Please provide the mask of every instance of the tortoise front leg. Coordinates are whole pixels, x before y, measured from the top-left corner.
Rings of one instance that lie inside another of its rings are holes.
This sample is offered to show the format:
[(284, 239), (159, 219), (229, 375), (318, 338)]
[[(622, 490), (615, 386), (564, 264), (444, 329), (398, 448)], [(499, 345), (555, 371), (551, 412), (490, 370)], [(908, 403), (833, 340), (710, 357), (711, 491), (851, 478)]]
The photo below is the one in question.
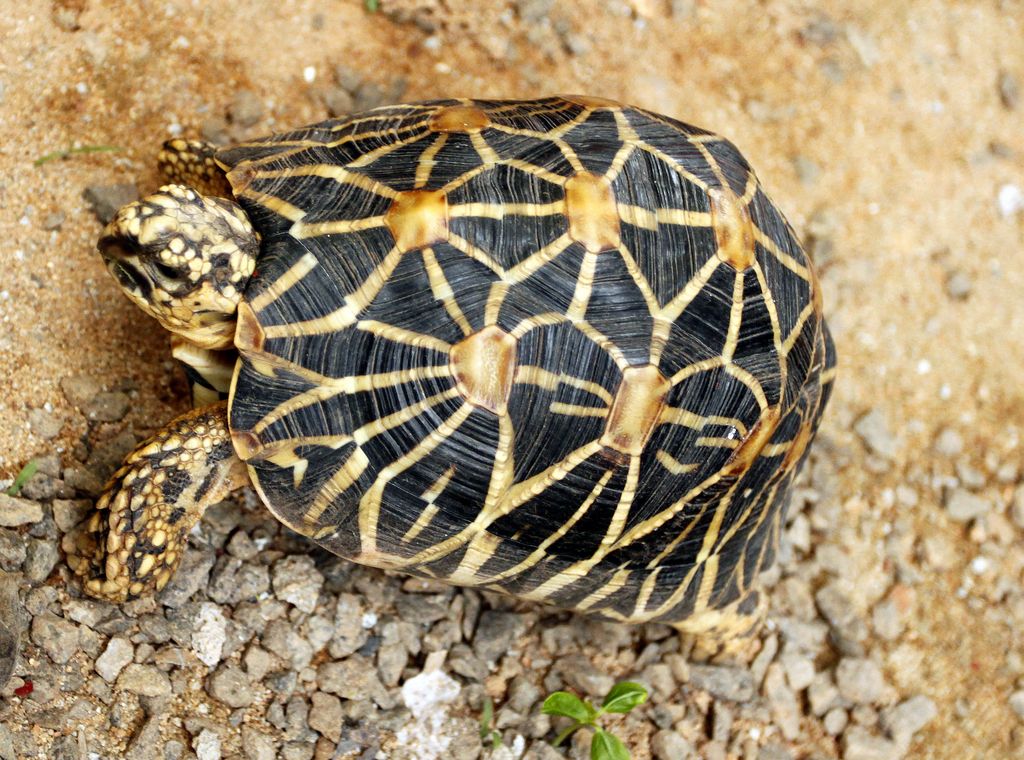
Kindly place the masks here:
[(188, 534), (208, 506), (224, 498), (228, 491), (248, 483), (245, 467), (232, 446), (227, 417), (226, 401), (181, 415), (129, 454), (97, 502), (97, 512), (65, 536), (62, 545), (74, 574), (81, 578), (86, 594), (118, 603), (163, 589), (181, 561)]

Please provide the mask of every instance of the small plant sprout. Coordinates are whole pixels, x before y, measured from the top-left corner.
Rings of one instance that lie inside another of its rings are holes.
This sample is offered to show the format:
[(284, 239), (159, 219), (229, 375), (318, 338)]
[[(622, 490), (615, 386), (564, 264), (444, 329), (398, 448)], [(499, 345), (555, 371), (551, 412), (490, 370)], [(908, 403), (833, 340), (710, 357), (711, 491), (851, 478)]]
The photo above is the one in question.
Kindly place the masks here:
[(27, 482), (36, 472), (38, 468), (38, 462), (33, 459), (26, 464), (17, 475), (11, 485), (6, 491), (6, 495), (11, 496), (16, 496)]
[(490, 697), (485, 697), (480, 722), (479, 734), (482, 742), (490, 742), (492, 749), (496, 749), (502, 744), (501, 733), (493, 727), (493, 703)]
[(647, 700), (648, 693), (642, 685), (632, 682), (620, 682), (609, 691), (599, 708), (587, 700), (583, 700), (571, 693), (559, 691), (553, 693), (545, 699), (542, 708), (544, 714), (565, 716), (574, 722), (559, 734), (553, 742), (553, 746), (558, 746), (577, 730), (584, 727), (588, 727), (594, 730), (590, 754), (591, 760), (630, 760), (631, 755), (619, 738), (600, 727), (597, 722), (601, 715), (607, 713), (627, 713)]
[(96, 153), (103, 152), (116, 152), (124, 150), (120, 146), (106, 145), (82, 145), (78, 146), (70, 146), (66, 148), (50, 152), (36, 159), (32, 164), (37, 167), (55, 160), (63, 160), (75, 155)]

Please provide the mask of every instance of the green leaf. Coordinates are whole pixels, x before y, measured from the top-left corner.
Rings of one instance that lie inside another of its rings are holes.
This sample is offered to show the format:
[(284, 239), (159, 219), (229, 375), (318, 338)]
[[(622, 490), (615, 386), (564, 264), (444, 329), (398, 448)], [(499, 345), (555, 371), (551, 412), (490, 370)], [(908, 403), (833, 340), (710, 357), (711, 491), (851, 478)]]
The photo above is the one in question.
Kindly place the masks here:
[(380, 6), (379, 0), (365, 0), (365, 6), (366, 10), (370, 13), (375, 13), (379, 10)]
[(578, 697), (570, 693), (562, 691), (556, 691), (546, 698), (542, 707), (542, 712), (551, 715), (559, 715), (567, 717), (584, 724), (592, 722), (596, 714), (592, 706), (587, 705)]
[(38, 462), (35, 460), (30, 460), (22, 469), (15, 478), (11, 486), (6, 491), (6, 495), (11, 496), (16, 496), (25, 484), (36, 472), (38, 468)]
[(493, 702), (489, 697), (485, 697), (481, 716), (479, 724), (480, 726), (479, 732), (481, 740), (485, 740), (489, 737), (491, 730), (491, 724), (493, 717)]
[(631, 760), (631, 755), (623, 743), (616, 736), (598, 728), (592, 739), (590, 756), (592, 760)]
[(626, 713), (647, 701), (648, 693), (643, 686), (634, 682), (620, 682), (609, 691), (602, 704), (602, 712), (619, 713)]

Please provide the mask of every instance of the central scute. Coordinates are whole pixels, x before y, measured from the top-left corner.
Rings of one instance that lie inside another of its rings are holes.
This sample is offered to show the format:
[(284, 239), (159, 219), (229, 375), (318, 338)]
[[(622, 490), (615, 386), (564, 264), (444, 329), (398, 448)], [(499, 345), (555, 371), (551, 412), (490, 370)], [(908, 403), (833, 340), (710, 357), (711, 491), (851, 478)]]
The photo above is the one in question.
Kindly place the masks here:
[[(358, 561), (500, 590), (627, 619), (662, 619), (701, 604), (736, 598), (766, 559), (791, 472), (780, 468), (790, 445), (817, 420), (826, 341), (805, 257), (740, 156), (724, 139), (660, 117), (600, 101), (551, 99), (521, 103), (451, 101), (385, 108), (240, 146), (218, 157), (247, 182), (235, 192), (264, 242), (258, 270), (248, 286), (230, 422), (257, 486), (280, 519), (335, 552)], [(740, 570), (739, 577), (702, 576), (707, 562), (725, 551)]]

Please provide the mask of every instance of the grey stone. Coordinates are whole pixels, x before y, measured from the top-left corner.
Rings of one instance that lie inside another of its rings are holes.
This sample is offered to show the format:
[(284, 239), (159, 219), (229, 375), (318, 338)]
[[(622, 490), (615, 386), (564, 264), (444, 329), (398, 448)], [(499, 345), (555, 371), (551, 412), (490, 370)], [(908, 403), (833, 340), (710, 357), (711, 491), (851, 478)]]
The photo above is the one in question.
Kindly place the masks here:
[(335, 743), (340, 741), (344, 718), (340, 699), (333, 695), (318, 691), (311, 696), (312, 706), (309, 713), (308, 721), (311, 728)]
[(131, 663), (134, 658), (134, 648), (128, 639), (120, 636), (111, 638), (104, 651), (96, 660), (94, 666), (95, 671), (108, 683), (116, 682), (118, 676), (124, 667)]
[(60, 380), (61, 389), (66, 399), (75, 407), (80, 409), (89, 399), (103, 390), (99, 380), (88, 376), (80, 375), (78, 376), (66, 376)]
[(844, 732), (842, 741), (843, 755), (843, 760), (898, 760), (903, 754), (895, 743), (873, 734), (867, 729), (861, 726), (853, 725)]
[(757, 756), (757, 760), (793, 760), (793, 755), (786, 747), (776, 742), (772, 741), (758, 748)]
[(242, 725), (242, 750), (247, 760), (274, 760), (277, 754), (277, 741), (271, 736), (248, 725)]
[(66, 214), (59, 210), (45, 214), (41, 221), (41, 228), (47, 231), (59, 230), (66, 219)]
[(33, 618), (31, 628), (31, 640), (45, 651), (51, 660), (59, 664), (66, 664), (79, 650), (78, 626), (48, 612)]
[(839, 736), (846, 728), (849, 723), (849, 717), (846, 711), (841, 708), (837, 707), (829, 710), (822, 719), (822, 722), (826, 732), (834, 736)]
[(713, 696), (738, 702), (745, 702), (753, 698), (755, 691), (755, 686), (753, 676), (748, 670), (736, 667), (708, 665), (690, 665), (690, 683), (693, 687), (707, 691)]
[(149, 760), (154, 757), (154, 748), (158, 745), (160, 737), (160, 729), (161, 715), (152, 715), (145, 721), (130, 741), (125, 754), (125, 760)]
[(238, 530), (233, 533), (225, 547), (227, 552), (231, 555), (245, 561), (253, 560), (258, 554), (259, 550), (249, 535), (243, 530)]
[(123, 670), (117, 680), (117, 687), (141, 696), (156, 697), (167, 696), (172, 693), (171, 684), (167, 675), (154, 666), (131, 663)]
[[(905, 746), (910, 742), (914, 734), (919, 731), (937, 717), (938, 711), (935, 702), (931, 699), (924, 695), (916, 695), (881, 713), (881, 724), (891, 738), (898, 744)], [(1020, 697), (1020, 705), (1021, 711), (1017, 714), (1024, 718), (1024, 691), (1018, 693)], [(1011, 695), (1011, 707), (1014, 699)]]
[(16, 527), (24, 525), (37, 523), (43, 519), (43, 511), (41, 505), (36, 502), (21, 498), (9, 496), (0, 491), (0, 527)]
[(785, 738), (791, 741), (795, 740), (800, 734), (800, 709), (794, 692), (787, 686), (784, 671), (781, 665), (774, 662), (767, 670), (764, 681), (764, 694), (769, 703), (776, 724)]
[(236, 604), (242, 601), (257, 599), (270, 588), (270, 576), (267, 567), (261, 564), (245, 563), (236, 557), (225, 555), (218, 560), (211, 574), (207, 592), (211, 599), (222, 604)]
[(509, 651), (514, 640), (523, 633), (526, 627), (525, 616), (514, 613), (491, 610), (486, 610), (481, 615), (473, 637), (473, 651), (484, 661), (493, 663)]
[(987, 513), (992, 507), (991, 501), (976, 495), (960, 487), (947, 491), (945, 499), (945, 508), (950, 519), (956, 522), (969, 522)]
[(808, 702), (813, 714), (820, 717), (839, 702), (840, 695), (829, 673), (817, 673), (807, 691)]
[(264, 104), (256, 93), (247, 88), (236, 91), (228, 108), (228, 115), (231, 121), (241, 127), (249, 127), (254, 125), (262, 118), (264, 111)]
[(60, 432), (63, 426), (63, 420), (52, 412), (40, 407), (30, 410), (28, 414), (28, 418), (29, 426), (33, 434), (44, 440), (50, 440), (56, 437)]
[(376, 670), (366, 658), (359, 655), (354, 655), (347, 659), (339, 662), (328, 662), (320, 665), (317, 671), (317, 681), (321, 690), (351, 700), (364, 700), (369, 697), (378, 702), (386, 692), (378, 677)]
[(446, 618), (448, 614), (448, 600), (446, 596), (433, 596), (421, 594), (402, 594), (396, 599), (395, 603), (398, 614), (401, 619), (408, 622), (424, 625), (429, 625)]
[(86, 403), (82, 410), (88, 419), (103, 422), (114, 422), (122, 420), (130, 406), (130, 399), (126, 393), (119, 391), (99, 392)]
[(62, 532), (67, 533), (86, 518), (93, 510), (92, 502), (84, 499), (78, 500), (55, 499), (52, 503), (53, 516), (58, 529)]
[(343, 593), (339, 595), (335, 612), (334, 627), (334, 633), (329, 644), (329, 653), (336, 659), (341, 659), (358, 651), (365, 643), (369, 633), (362, 625), (364, 610), (360, 598), (353, 594)]
[(964, 271), (957, 269), (948, 273), (946, 280), (946, 292), (949, 297), (955, 300), (964, 300), (968, 298), (973, 290), (973, 282), (970, 276)]
[(851, 599), (847, 595), (840, 582), (836, 581), (821, 588), (815, 595), (815, 600), (818, 608), (829, 623), (841, 647), (846, 651), (850, 649), (843, 644), (857, 644), (864, 641), (867, 637), (868, 632), (866, 623), (861, 619)]
[(248, 707), (254, 701), (255, 697), (250, 680), (244, 672), (234, 665), (224, 665), (219, 668), (210, 676), (208, 686), (209, 692), (212, 696), (228, 706), (234, 708)]
[(189, 547), (186, 551), (179, 567), (167, 585), (158, 595), (158, 600), (167, 607), (176, 608), (182, 607), (201, 587), (205, 586), (216, 558), (214, 551), (200, 551)]
[(353, 112), (354, 108), (354, 100), (351, 93), (342, 87), (338, 86), (333, 86), (325, 89), (321, 94), (322, 100), (330, 116), (335, 117), (341, 117)]
[(274, 593), (277, 598), (294, 605), (303, 612), (311, 613), (315, 610), (318, 597), (324, 582), (324, 577), (317, 569), (312, 558), (307, 556), (288, 556), (274, 563), (271, 574)]
[(219, 735), (214, 731), (210, 729), (203, 729), (193, 741), (193, 748), (196, 754), (197, 760), (220, 760), (221, 756), (221, 743)]
[(277, 656), (297, 671), (309, 665), (314, 653), (311, 645), (285, 620), (274, 620), (267, 627), (261, 639), (262, 646)]
[(400, 642), (381, 644), (377, 654), (377, 663), (381, 681), (388, 686), (396, 686), (405, 667), (408, 662), (408, 653), (404, 645)]
[(554, 4), (554, 0), (516, 0), (515, 5), (517, 13), (522, 21), (528, 24), (532, 24), (540, 22), (548, 16)]
[(902, 633), (904, 626), (898, 607), (891, 599), (886, 599), (875, 606), (872, 615), (872, 622), (875, 633), (881, 638), (890, 641), (895, 640)]
[(882, 696), (885, 689), (885, 682), (880, 668), (871, 659), (846, 657), (841, 660), (836, 668), (836, 682), (840, 695), (854, 704), (863, 704), (867, 705), (877, 702)]
[(572, 654), (560, 658), (557, 662), (557, 669), (568, 686), (578, 692), (591, 697), (603, 697), (611, 688), (615, 682), (611, 676), (595, 669), (589, 658), (583, 655)]
[(695, 750), (692, 744), (677, 732), (669, 730), (660, 730), (651, 738), (650, 749), (653, 756), (658, 760), (685, 760), (696, 756)]
[(798, 692), (808, 688), (815, 678), (815, 669), (813, 660), (796, 651), (787, 650), (780, 656), (780, 662), (785, 671), (787, 680), (791, 689)]
[(870, 451), (886, 459), (894, 459), (900, 449), (897, 439), (891, 432), (886, 415), (881, 409), (874, 409), (858, 419), (854, 426), (854, 430)]
[(1024, 719), (1024, 690), (1017, 690), (1009, 698), (1008, 703), (1012, 710), (1019, 718)]
[(49, 577), (60, 558), (59, 550), (54, 542), (46, 539), (33, 539), (28, 542), (26, 553), (26, 557), (23, 567), (27, 579), (34, 583), (41, 583)]
[(243, 658), (243, 662), (246, 668), (246, 671), (252, 681), (261, 681), (265, 675), (275, 668), (280, 666), (280, 660), (261, 647), (254, 644), (249, 646)]
[(83, 192), (83, 197), (89, 205), (100, 222), (106, 224), (112, 220), (116, 213), (121, 207), (139, 199), (138, 191), (135, 185), (127, 183), (118, 183), (107, 185), (95, 185), (87, 187)]

